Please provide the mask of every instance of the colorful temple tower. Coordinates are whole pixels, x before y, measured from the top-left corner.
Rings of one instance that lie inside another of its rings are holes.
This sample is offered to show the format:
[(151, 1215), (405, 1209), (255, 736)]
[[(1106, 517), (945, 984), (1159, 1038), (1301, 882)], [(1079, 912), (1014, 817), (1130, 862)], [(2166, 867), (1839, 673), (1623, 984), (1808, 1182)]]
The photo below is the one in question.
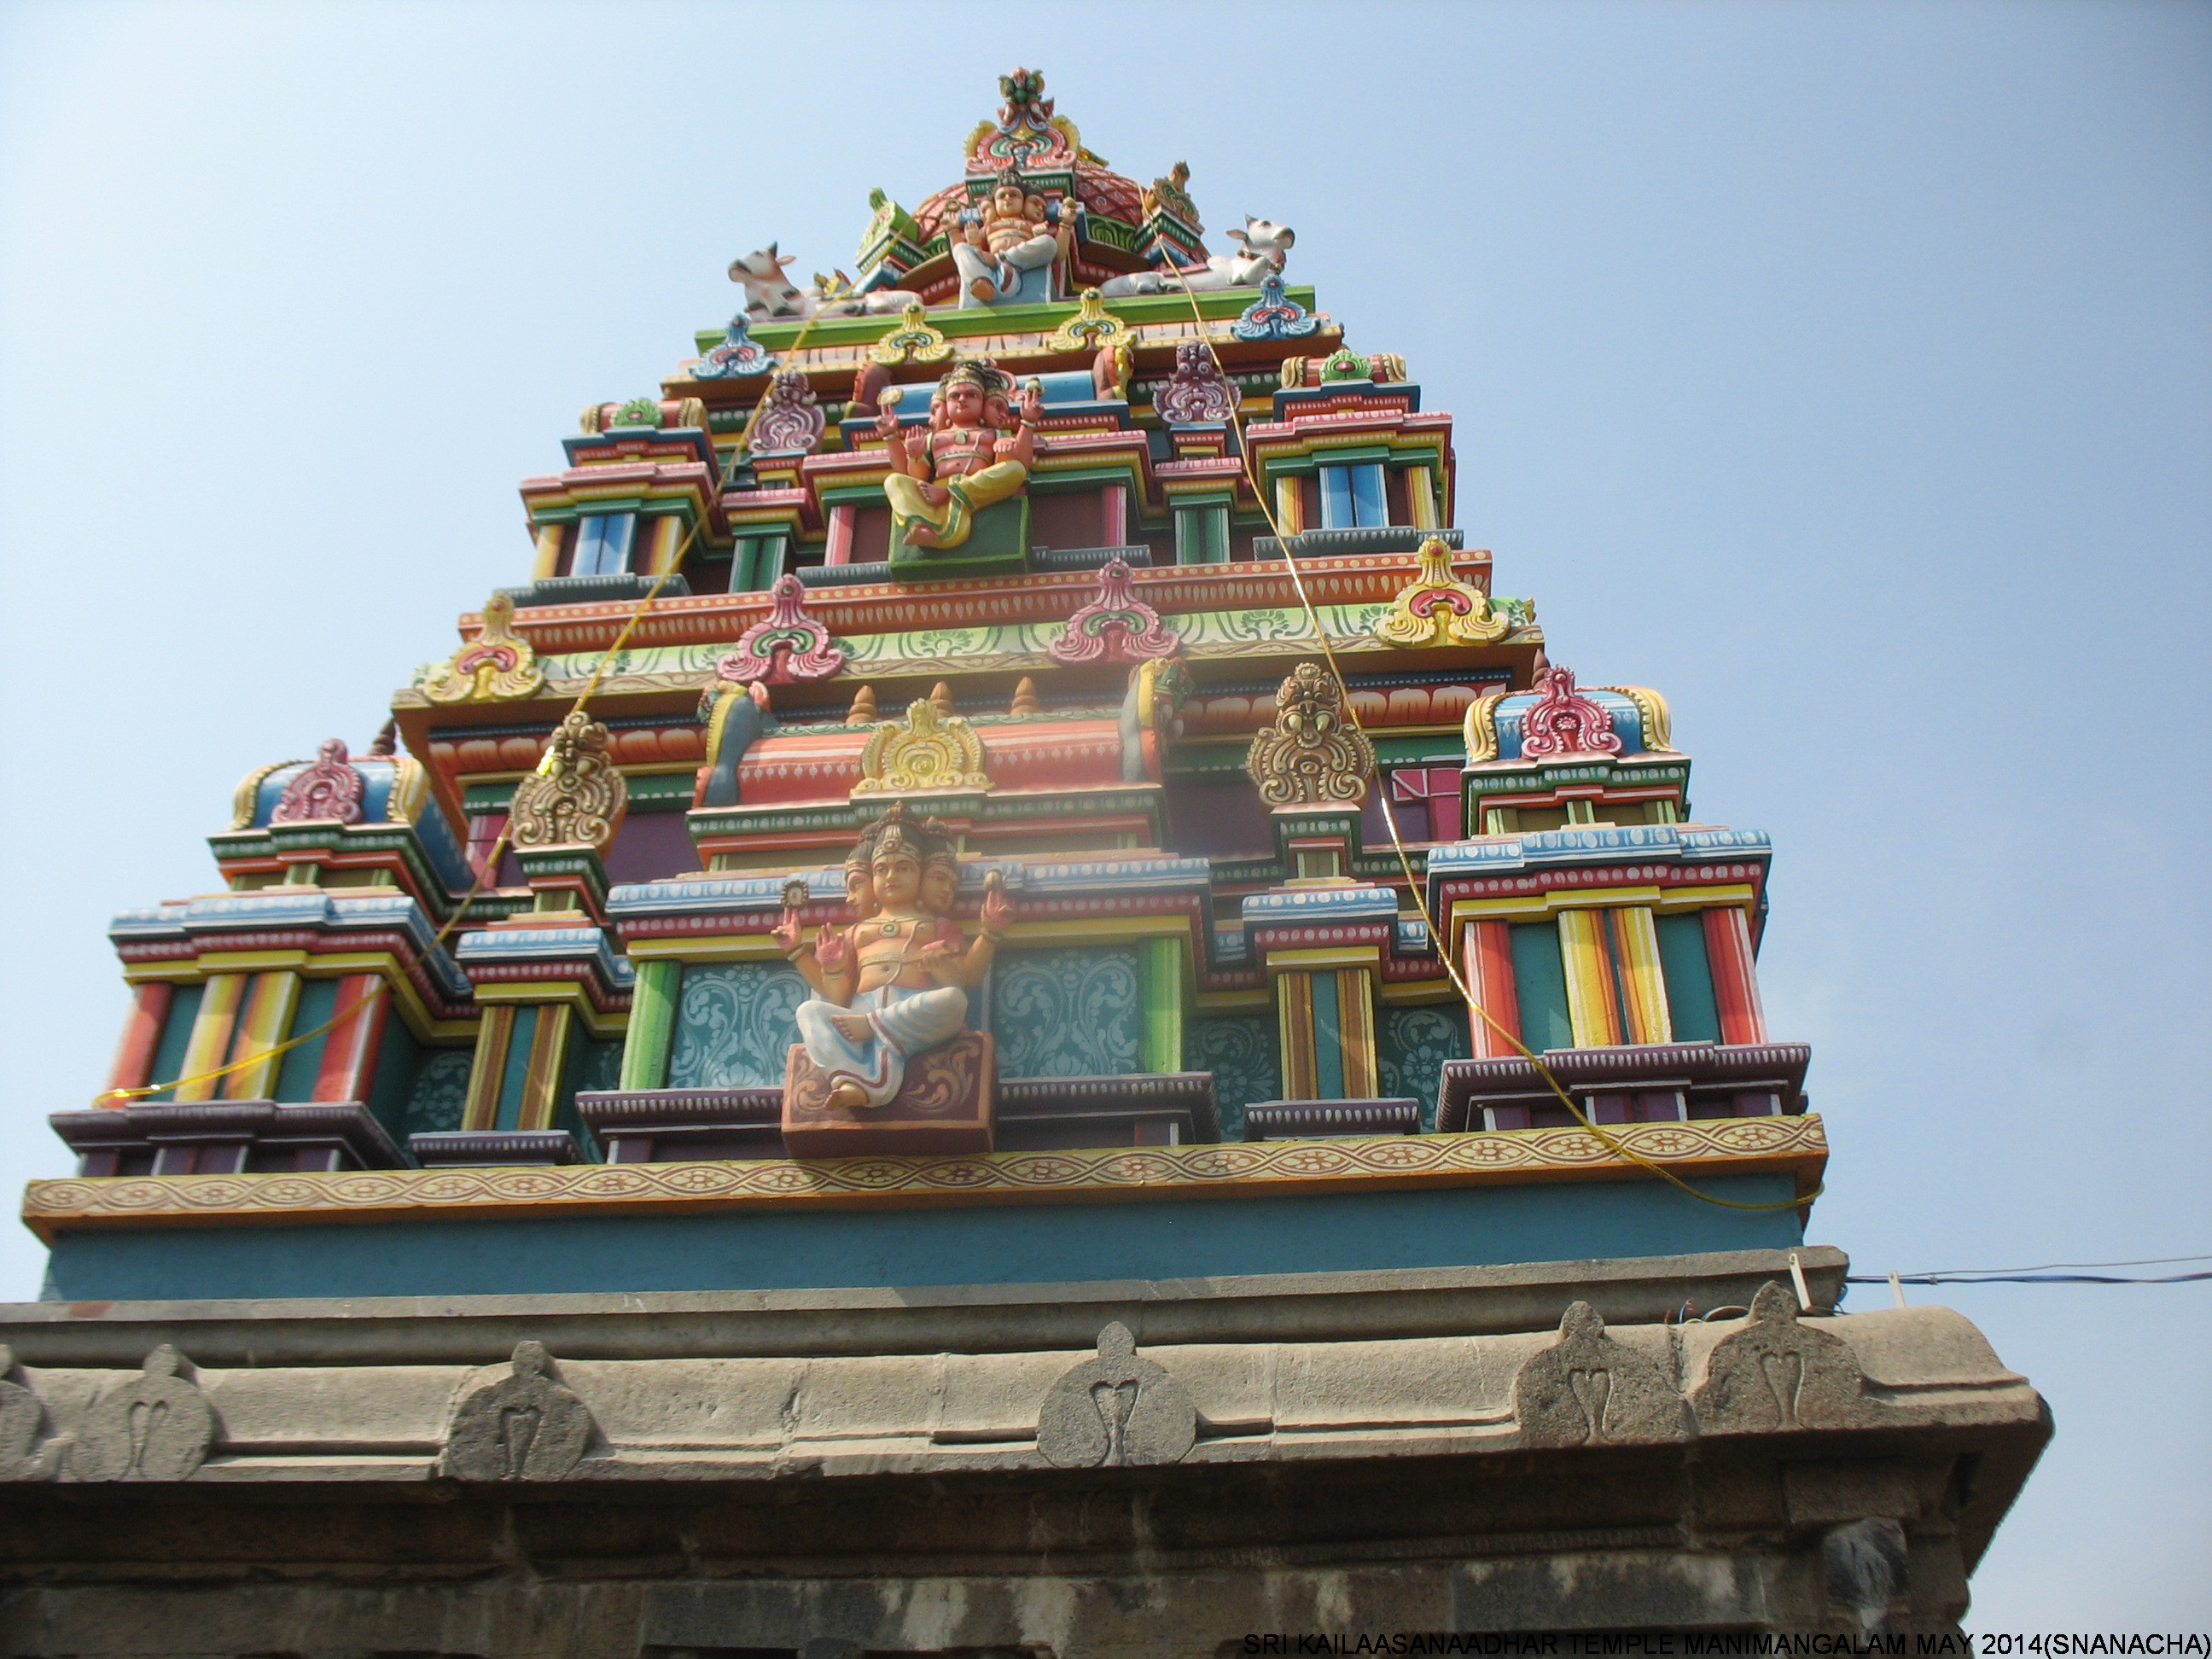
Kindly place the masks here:
[(1290, 275), (1291, 229), (1249, 217), (1212, 254), (1184, 166), (1142, 186), (1093, 155), (1030, 72), (1015, 72), (947, 186), (909, 210), (876, 191), (854, 270), (797, 288), (774, 243), (732, 264), (746, 301), (649, 395), (587, 408), (554, 471), (524, 481), (515, 575), (403, 690), (365, 754), (337, 739), (249, 775), (211, 842), (220, 890), (119, 915), (112, 932), (134, 999), (106, 1095), (52, 1117), (81, 1172), (30, 1187), (23, 1216), (52, 1249), (48, 1301), (5, 1311), (0, 1473), (24, 1483), (7, 1547), (34, 1570), (0, 1611), (39, 1631), (238, 1630), (339, 1619), (368, 1647), (423, 1651), (1214, 1653), (1249, 1632), (1951, 1626), (1971, 1568), (2049, 1431), (2038, 1397), (1946, 1310), (1838, 1315), (1844, 1259), (1804, 1239), (1827, 1151), (1804, 1093), (1808, 1048), (1768, 1033), (1756, 985), (1769, 842), (1698, 817), (1660, 692), (1580, 684), (1459, 527), (1452, 433), (1396, 350), (1363, 350)]

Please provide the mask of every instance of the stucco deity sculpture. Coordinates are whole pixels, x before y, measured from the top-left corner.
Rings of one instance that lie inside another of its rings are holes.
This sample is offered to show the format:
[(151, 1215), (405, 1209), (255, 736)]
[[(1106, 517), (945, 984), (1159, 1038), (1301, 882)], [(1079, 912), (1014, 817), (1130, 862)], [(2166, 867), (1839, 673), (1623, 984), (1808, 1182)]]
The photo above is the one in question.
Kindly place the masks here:
[(969, 990), (982, 982), (1013, 914), (994, 872), (981, 908), (980, 935), (971, 942), (951, 915), (958, 892), (959, 868), (948, 838), (934, 820), (917, 824), (896, 804), (864, 838), (846, 866), (848, 897), (857, 920), (849, 928), (821, 930), (812, 950), (802, 946), (797, 909), (788, 906), (773, 936), (815, 994), (796, 1011), (800, 1042), (830, 1085), (829, 1107), (847, 1109), (885, 1106), (897, 1096), (911, 1058), (955, 1036), (966, 1024)]
[(1042, 404), (1040, 387), (1032, 380), (1014, 406), (1011, 378), (986, 362), (962, 362), (942, 378), (933, 396), (928, 425), (918, 441), (900, 427), (892, 393), (887, 393), (877, 425), (894, 469), (884, 483), (896, 528), (910, 547), (951, 549), (967, 542), (976, 513), (1020, 494), (1034, 461), (1035, 425)]
[(1019, 285), (1022, 272), (1048, 267), (1070, 252), (1073, 234), (1073, 214), (1062, 204), (1027, 191), (1017, 173), (1011, 169), (1001, 174), (988, 198), (960, 212), (948, 246), (960, 279), (963, 301), (989, 305)]

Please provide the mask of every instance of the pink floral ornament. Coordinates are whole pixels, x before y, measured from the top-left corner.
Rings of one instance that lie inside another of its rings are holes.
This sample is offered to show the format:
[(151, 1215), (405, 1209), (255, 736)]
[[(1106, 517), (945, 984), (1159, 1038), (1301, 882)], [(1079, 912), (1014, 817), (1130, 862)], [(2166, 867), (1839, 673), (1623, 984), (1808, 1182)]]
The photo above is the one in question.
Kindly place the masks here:
[(1537, 759), (1574, 754), (1614, 754), (1621, 750), (1621, 739), (1613, 732), (1608, 711), (1577, 689), (1572, 671), (1563, 667), (1547, 667), (1536, 674), (1537, 700), (1522, 713), (1521, 752), (1522, 758)]
[(1132, 662), (1170, 655), (1180, 647), (1180, 635), (1165, 626), (1158, 613), (1133, 595), (1130, 565), (1117, 556), (1101, 568), (1099, 593), (1070, 617), (1062, 632), (1048, 647), (1048, 655), (1059, 663)]
[(845, 652), (832, 643), (825, 626), (805, 614), (801, 604), (805, 589), (797, 574), (785, 574), (771, 587), (771, 615), (744, 631), (732, 650), (717, 660), (717, 678), (741, 684), (793, 684), (828, 678), (837, 673), (846, 662)]
[(335, 737), (319, 744), (318, 758), (290, 779), (271, 815), (270, 823), (325, 822), (355, 823), (361, 818), (365, 781), (362, 774), (349, 763), (347, 744)]

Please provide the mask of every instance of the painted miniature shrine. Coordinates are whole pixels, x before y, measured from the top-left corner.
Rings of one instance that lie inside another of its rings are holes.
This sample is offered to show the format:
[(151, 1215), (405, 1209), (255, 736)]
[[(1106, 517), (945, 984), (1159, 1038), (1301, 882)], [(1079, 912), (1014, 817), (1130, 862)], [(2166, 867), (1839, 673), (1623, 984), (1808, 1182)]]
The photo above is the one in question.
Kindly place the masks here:
[[(592, 405), (546, 473), (523, 480), (514, 584), (481, 598), (363, 748), (316, 733), (244, 779), (210, 840), (217, 890), (118, 915), (111, 932), (133, 998), (106, 1096), (52, 1116), (80, 1172), (30, 1187), (24, 1218), (52, 1248), (49, 1296), (62, 1304), (307, 1308), (299, 1298), (684, 1297), (709, 1329), (703, 1294), (938, 1297), (981, 1353), (1053, 1302), (1079, 1326), (1023, 1338), (1089, 1353), (1020, 1427), (1041, 1468), (1177, 1464), (1259, 1431), (1155, 1364), (1161, 1342), (1224, 1340), (1081, 1286), (1406, 1273), (1561, 1286), (1534, 1325), (1455, 1314), (1419, 1339), (1543, 1328), (1549, 1347), (1489, 1409), (1529, 1447), (1677, 1442), (1758, 1418), (1721, 1344), (1702, 1395), (1594, 1314), (1657, 1330), (1696, 1308), (1734, 1304), (1743, 1365), (1780, 1352), (1869, 1424), (1875, 1351), (1829, 1334), (1842, 1258), (1802, 1243), (1827, 1148), (1804, 1093), (1808, 1048), (1768, 1035), (1755, 979), (1771, 851), (1765, 836), (1698, 817), (1663, 696), (1555, 661), (1531, 600), (1493, 592), (1492, 558), (1460, 530), (1450, 416), (1425, 406), (1408, 342), (1349, 329), (1295, 280), (1290, 227), (1248, 216), (1212, 253), (1183, 165), (1142, 185), (1091, 153), (1029, 71), (1015, 73), (947, 185), (909, 209), (878, 191), (853, 268), (798, 286), (773, 241), (730, 266), (743, 301), (647, 394)], [(415, 1456), (422, 1479), (566, 1479), (620, 1434), (550, 1352), (636, 1357), (611, 1334), (562, 1342), (553, 1312)], [(1953, 1515), (1971, 1561), (2017, 1480)], [(199, 1365), (222, 1364), (214, 1328), (172, 1339)], [(2023, 1389), (1994, 1358), (1957, 1387)], [(178, 1390), (169, 1348), (134, 1388)], [(880, 1354), (954, 1340), (902, 1328)], [(984, 1420), (932, 1445), (995, 1444)], [(392, 1336), (410, 1364), (446, 1339)], [(525, 1409), (538, 1440), (499, 1438)]]

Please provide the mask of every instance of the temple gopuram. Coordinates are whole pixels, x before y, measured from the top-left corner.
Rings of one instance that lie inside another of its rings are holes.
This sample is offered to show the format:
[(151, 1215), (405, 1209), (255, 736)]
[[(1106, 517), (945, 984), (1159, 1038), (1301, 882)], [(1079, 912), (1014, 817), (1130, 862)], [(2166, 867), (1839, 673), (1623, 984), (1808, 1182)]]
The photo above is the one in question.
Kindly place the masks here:
[(1182, 162), (1146, 185), (1113, 170), (1023, 70), (921, 202), (874, 193), (852, 266), (799, 283), (773, 240), (732, 264), (740, 307), (640, 395), (592, 405), (521, 489), (512, 582), (472, 604), (355, 744), (314, 732), (209, 803), (210, 890), (119, 914), (110, 933), (131, 1000), (105, 1094), (40, 1103), (79, 1169), (28, 1186), (21, 1217), (52, 1250), (45, 1298), (0, 1310), (0, 1637), (9, 1655), (1103, 1656), (1480, 1651), (1497, 1632), (1942, 1632), (2051, 1431), (2044, 1402), (1955, 1312), (1895, 1302), (1843, 1312), (1845, 1257), (1807, 1236), (1828, 1161), (1803, 1044), (1768, 1029), (1757, 983), (1771, 844), (1698, 811), (1665, 696), (1565, 661), (1461, 523), (1452, 431), (1384, 318), (1350, 326), (1297, 281), (1291, 224), (1255, 216), (1209, 233)]

